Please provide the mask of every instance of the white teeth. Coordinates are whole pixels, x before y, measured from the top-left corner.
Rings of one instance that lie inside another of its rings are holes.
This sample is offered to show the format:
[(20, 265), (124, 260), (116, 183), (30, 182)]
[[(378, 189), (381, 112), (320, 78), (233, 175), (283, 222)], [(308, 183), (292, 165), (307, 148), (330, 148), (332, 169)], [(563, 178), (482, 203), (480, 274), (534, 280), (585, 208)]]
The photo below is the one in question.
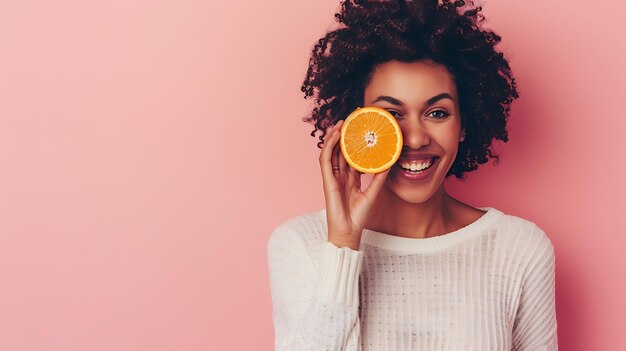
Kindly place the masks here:
[(401, 163), (400, 166), (405, 169), (413, 171), (417, 171), (422, 170), (431, 166), (433, 159), (429, 159), (428, 161), (420, 163), (406, 162)]

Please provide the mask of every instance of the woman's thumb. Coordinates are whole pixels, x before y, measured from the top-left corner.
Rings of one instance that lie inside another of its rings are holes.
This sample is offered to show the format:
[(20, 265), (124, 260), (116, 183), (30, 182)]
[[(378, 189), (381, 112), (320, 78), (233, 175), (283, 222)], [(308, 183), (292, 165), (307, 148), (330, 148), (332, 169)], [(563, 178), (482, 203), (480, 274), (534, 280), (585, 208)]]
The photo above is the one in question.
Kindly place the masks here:
[(375, 174), (367, 188), (364, 192), (369, 198), (373, 200), (378, 194), (380, 190), (384, 184), (387, 176), (391, 169), (390, 168), (382, 172)]

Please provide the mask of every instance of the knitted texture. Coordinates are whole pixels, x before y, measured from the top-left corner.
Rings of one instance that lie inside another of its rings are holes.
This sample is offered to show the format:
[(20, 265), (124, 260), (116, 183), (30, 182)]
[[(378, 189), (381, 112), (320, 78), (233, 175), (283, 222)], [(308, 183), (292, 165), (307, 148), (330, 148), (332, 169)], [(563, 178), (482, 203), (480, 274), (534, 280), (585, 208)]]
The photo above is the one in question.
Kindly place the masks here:
[(325, 209), (297, 216), (278, 225), (270, 235), (267, 248), (276, 350), (513, 350), (557, 350), (557, 325), (555, 309), (555, 263), (554, 248), (548, 236), (533, 222), (502, 212), (492, 207), (481, 207), (487, 212), (474, 222), (456, 231), (439, 236), (421, 239), (400, 237), (367, 229), (363, 231), (359, 250), (336, 246), (328, 241)]

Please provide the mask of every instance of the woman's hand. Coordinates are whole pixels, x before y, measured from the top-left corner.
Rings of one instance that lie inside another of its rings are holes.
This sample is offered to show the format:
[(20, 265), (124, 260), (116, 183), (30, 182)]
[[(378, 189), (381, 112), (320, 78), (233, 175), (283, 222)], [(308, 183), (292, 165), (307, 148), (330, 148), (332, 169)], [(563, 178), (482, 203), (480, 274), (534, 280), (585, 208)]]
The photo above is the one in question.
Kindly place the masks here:
[(349, 247), (358, 251), (362, 232), (365, 227), (367, 219), (375, 199), (378, 195), (390, 170), (375, 174), (372, 180), (365, 191), (361, 191), (361, 173), (353, 168), (345, 161), (338, 142), (340, 138), (341, 130), (344, 121), (340, 120), (337, 124), (327, 131), (319, 158), (323, 180), (328, 228), (328, 240), (338, 247)]

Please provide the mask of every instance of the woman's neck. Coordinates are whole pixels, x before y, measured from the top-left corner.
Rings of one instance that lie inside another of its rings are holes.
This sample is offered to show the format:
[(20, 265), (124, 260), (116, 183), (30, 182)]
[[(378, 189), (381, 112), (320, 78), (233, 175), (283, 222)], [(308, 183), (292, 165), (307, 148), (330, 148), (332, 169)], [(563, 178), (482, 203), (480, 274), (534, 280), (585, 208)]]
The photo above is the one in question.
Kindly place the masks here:
[(443, 185), (426, 201), (422, 203), (410, 203), (399, 197), (384, 185), (373, 205), (366, 228), (380, 232), (402, 237), (415, 238), (426, 238), (446, 234), (464, 226), (465, 221), (461, 219), (463, 208), (468, 206), (449, 196)]

